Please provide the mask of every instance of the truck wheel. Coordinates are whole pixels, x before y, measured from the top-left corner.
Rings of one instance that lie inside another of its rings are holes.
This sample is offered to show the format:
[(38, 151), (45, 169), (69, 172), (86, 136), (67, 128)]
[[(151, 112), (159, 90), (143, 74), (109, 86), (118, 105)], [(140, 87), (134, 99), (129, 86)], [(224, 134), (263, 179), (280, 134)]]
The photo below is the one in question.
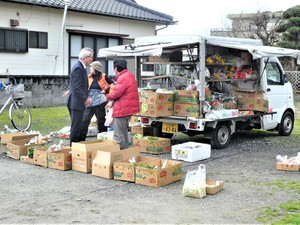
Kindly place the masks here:
[(213, 129), (212, 135), (210, 141), (212, 148), (219, 149), (225, 148), (230, 144), (231, 138), (231, 131), (230, 127), (228, 123), (218, 123), (218, 124), (214, 130)]
[(292, 132), (294, 125), (294, 117), (292, 113), (287, 111), (287, 112), (284, 113), (279, 126), (279, 130), (278, 131), (279, 135), (284, 136), (289, 136)]

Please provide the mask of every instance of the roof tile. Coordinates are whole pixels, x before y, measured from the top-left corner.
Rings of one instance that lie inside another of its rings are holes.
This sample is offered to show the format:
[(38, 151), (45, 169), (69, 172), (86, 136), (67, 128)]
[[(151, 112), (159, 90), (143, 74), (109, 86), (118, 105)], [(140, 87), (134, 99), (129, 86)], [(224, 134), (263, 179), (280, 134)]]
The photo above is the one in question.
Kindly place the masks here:
[[(176, 21), (173, 21), (173, 17), (169, 15), (147, 8), (137, 4), (134, 0), (70, 0), (68, 4), (68, 9), (70, 10), (87, 13), (92, 13), (100, 15), (112, 16), (125, 18), (146, 21), (158, 24), (162, 24), (171, 25), (176, 23)], [(48, 7), (60, 8), (64, 8), (64, 0), (3, 0), (8, 2), (43, 6)]]

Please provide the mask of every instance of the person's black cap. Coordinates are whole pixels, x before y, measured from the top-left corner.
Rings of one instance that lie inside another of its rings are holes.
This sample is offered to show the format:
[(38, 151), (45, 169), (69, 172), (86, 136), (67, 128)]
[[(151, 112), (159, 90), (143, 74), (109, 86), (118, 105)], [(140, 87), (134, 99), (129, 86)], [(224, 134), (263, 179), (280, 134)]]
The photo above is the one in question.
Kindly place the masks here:
[(124, 59), (115, 59), (113, 63), (114, 67), (115, 66), (121, 67), (125, 69), (127, 68), (127, 61)]

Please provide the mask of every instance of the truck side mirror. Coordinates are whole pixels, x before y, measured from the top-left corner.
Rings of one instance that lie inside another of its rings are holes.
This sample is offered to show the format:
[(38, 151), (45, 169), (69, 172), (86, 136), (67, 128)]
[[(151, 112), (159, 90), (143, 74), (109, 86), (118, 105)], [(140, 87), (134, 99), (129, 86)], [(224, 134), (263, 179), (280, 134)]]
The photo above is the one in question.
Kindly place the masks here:
[(283, 79), (284, 83), (288, 83), (288, 78), (286, 74), (284, 74)]

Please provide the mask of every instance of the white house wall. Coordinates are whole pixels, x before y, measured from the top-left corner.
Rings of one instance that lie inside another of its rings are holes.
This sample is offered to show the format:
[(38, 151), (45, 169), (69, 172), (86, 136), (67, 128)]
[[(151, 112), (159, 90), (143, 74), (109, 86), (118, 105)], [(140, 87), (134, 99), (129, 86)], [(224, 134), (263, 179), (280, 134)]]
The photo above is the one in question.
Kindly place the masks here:
[[(10, 19), (19, 20), (19, 24), (16, 28), (48, 33), (48, 49), (41, 49), (29, 48), (28, 53), (4, 53), (0, 52), (0, 74), (6, 74), (7, 72), (12, 75), (68, 75), (68, 34), (65, 30), (59, 46), (59, 54), (56, 67), (55, 74), (53, 73), (55, 62), (55, 56), (57, 51), (59, 38), (61, 30), (61, 26), (64, 10), (42, 7), (17, 4), (8, 3), (0, 1), (0, 27), (10, 28)], [(133, 38), (155, 34), (155, 24), (144, 22), (125, 19), (121, 19), (90, 14), (68, 11), (66, 22), (66, 29), (81, 30), (95, 32), (119, 34), (128, 34), (129, 38)], [(19, 17), (16, 15), (19, 11)]]

